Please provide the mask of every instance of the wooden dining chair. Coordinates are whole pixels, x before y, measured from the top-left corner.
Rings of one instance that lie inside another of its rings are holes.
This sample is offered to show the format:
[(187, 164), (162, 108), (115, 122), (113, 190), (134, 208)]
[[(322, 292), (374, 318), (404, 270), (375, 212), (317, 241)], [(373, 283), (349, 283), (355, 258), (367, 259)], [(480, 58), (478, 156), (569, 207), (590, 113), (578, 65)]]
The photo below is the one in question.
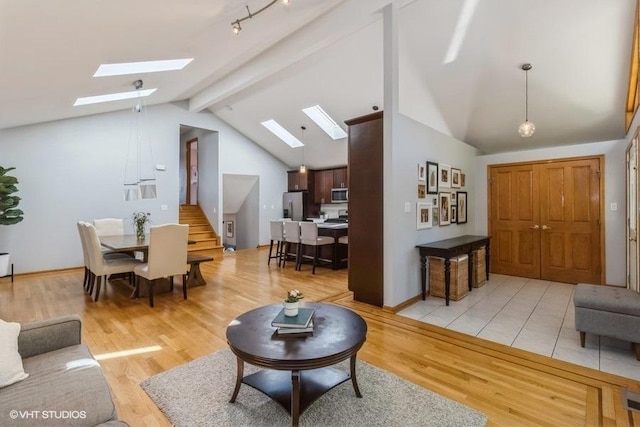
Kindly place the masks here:
[[(171, 282), (171, 288), (173, 288), (173, 277), (181, 274), (183, 283), (183, 293), (184, 299), (187, 299), (187, 283), (186, 276), (187, 254), (188, 237), (189, 227), (187, 224), (167, 224), (163, 225), (150, 227), (149, 242), (148, 261), (135, 267), (134, 271), (136, 275), (146, 279), (148, 284), (149, 302), (151, 307), (154, 307), (154, 287), (158, 279), (170, 277)], [(136, 281), (139, 287), (140, 279)]]

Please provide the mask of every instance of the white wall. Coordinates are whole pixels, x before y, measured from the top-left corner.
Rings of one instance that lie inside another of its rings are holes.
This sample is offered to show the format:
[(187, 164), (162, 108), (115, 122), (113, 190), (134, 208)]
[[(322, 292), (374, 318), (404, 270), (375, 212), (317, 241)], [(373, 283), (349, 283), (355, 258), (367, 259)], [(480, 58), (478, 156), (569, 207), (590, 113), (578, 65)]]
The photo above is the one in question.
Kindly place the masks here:
[[(475, 191), (474, 198), (477, 202), (478, 209), (475, 209), (474, 234), (484, 234), (488, 233), (487, 182), (487, 166), (497, 164), (594, 155), (604, 155), (604, 196), (605, 216), (604, 220), (605, 232), (605, 246), (606, 256), (605, 263), (607, 284), (625, 286), (626, 257), (625, 252), (625, 223), (626, 219), (625, 208), (625, 177), (624, 152), (627, 144), (625, 140), (590, 143), (568, 146), (478, 156), (475, 160)], [(610, 203), (617, 203), (617, 211), (610, 211)]]
[[(0, 228), (0, 252), (11, 252), (17, 273), (57, 269), (83, 265), (82, 254), (75, 221), (106, 217), (129, 218), (133, 212), (141, 210), (151, 213), (152, 223), (157, 224), (177, 221), (179, 204), (179, 128), (181, 124), (219, 132), (220, 164), (217, 173), (238, 173), (259, 175), (261, 188), (260, 243), (269, 243), (269, 219), (279, 217), (279, 208), (268, 209), (270, 205), (279, 206), (282, 194), (286, 189), (286, 166), (209, 112), (190, 113), (180, 104), (164, 104), (148, 108), (147, 119), (148, 133), (153, 145), (154, 163), (166, 165), (166, 171), (156, 171), (158, 186), (158, 199), (124, 203), (122, 195), (122, 185), (132, 114), (130, 110), (0, 130), (0, 162), (4, 167), (15, 166), (14, 174), (20, 181), (18, 195), (23, 199), (20, 206), (25, 212), (25, 219), (20, 224)], [(169, 206), (167, 211), (159, 210), (162, 204)], [(221, 216), (216, 229), (221, 230)], [(221, 179), (216, 193), (220, 194)], [(132, 230), (127, 219), (127, 229)], [(218, 201), (218, 213), (222, 202)]]
[(236, 244), (238, 249), (256, 248), (260, 242), (258, 238), (259, 232), (258, 221), (260, 209), (259, 208), (259, 180), (257, 180), (245, 199), (236, 216)]
[[(385, 240), (385, 247), (389, 249), (384, 255), (391, 257), (391, 264), (385, 263), (385, 269), (391, 268), (391, 280), (385, 280), (385, 289), (384, 304), (389, 307), (399, 304), (421, 293), (419, 255), (415, 245), (473, 233), (476, 227), (474, 215), (468, 215), (468, 223), (459, 225), (435, 226), (430, 229), (416, 230), (416, 203), (427, 199), (417, 199), (417, 163), (429, 161), (446, 164), (460, 169), (467, 177), (465, 187), (458, 190), (468, 192), (468, 212), (471, 213), (478, 209), (484, 209), (484, 205), (475, 199), (475, 182), (471, 177), (475, 176), (474, 162), (477, 149), (415, 121), (399, 113), (394, 119), (395, 127), (393, 145), (392, 192), (385, 192), (385, 205), (389, 205), (392, 218), (385, 218), (385, 222), (389, 221), (392, 228), (392, 238)], [(409, 203), (410, 212), (404, 212), (405, 203)]]

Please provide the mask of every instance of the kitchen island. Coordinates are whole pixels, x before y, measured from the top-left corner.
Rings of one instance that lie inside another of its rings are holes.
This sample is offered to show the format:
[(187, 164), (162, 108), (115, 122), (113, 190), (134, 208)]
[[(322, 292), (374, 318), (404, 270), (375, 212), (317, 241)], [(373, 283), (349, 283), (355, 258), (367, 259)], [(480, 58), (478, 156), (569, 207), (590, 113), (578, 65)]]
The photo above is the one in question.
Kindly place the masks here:
[[(332, 268), (335, 270), (341, 268), (347, 267), (348, 249), (346, 245), (339, 244), (338, 241), (339, 237), (346, 236), (348, 235), (348, 223), (330, 223), (326, 222), (324, 223), (318, 223), (318, 235), (333, 237), (335, 241), (334, 245), (325, 245), (332, 247), (332, 251), (328, 260), (330, 260), (332, 264)], [(321, 252), (320, 256), (324, 259), (329, 254)]]

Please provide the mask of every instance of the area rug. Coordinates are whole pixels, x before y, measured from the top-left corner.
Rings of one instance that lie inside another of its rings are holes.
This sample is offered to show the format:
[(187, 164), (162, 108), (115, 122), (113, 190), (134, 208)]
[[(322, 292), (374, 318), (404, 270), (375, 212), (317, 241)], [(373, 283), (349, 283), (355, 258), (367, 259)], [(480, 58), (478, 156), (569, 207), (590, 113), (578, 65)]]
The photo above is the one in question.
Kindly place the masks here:
[[(262, 393), (243, 383), (235, 403), (228, 403), (235, 384), (236, 370), (236, 358), (230, 350), (225, 349), (154, 376), (142, 382), (141, 386), (174, 426), (291, 426), (291, 419), (287, 411)], [(357, 370), (358, 384), (364, 397), (358, 399), (349, 380), (326, 393), (305, 410), (300, 417), (299, 426), (485, 426), (486, 418), (483, 414), (409, 382), (358, 359)], [(256, 372), (258, 368), (245, 364), (244, 375)], [(348, 360), (334, 366), (339, 369), (349, 370)]]

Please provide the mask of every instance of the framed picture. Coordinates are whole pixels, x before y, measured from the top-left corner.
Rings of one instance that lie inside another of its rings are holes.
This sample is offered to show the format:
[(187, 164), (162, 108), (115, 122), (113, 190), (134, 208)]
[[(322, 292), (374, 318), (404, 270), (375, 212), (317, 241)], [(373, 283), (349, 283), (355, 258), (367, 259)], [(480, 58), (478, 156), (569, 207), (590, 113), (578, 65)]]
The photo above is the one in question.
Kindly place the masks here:
[(437, 194), (435, 195), (431, 195), (429, 196), (427, 201), (431, 203), (431, 204), (434, 208), (438, 208), (439, 206), (439, 198)]
[(438, 194), (438, 185), (439, 179), (438, 164), (436, 163), (427, 161), (427, 171), (426, 171), (428, 179), (427, 184), (427, 194)]
[(461, 170), (456, 168), (451, 168), (451, 187), (454, 188), (460, 188), (461, 186)]
[(466, 175), (463, 173), (461, 173), (461, 177), (460, 181), (461, 183), (461, 187), (465, 187), (466, 183), (465, 180), (466, 182)]
[(439, 224), (439, 208), (435, 206), (432, 206), (432, 214), (433, 212), (432, 218), (432, 222), (433, 226), (438, 226)]
[(417, 213), (417, 229), (424, 229), (432, 227), (432, 206), (428, 203), (422, 202), (418, 202), (416, 211)]
[(418, 198), (421, 199), (425, 199), (426, 197), (426, 185), (424, 184), (418, 184), (418, 189), (417, 187), (418, 193)]
[(418, 173), (418, 180), (421, 181), (425, 181), (426, 179), (426, 172), (425, 165), (422, 163), (418, 163), (417, 167)]
[(458, 212), (457, 224), (462, 224), (467, 223), (467, 192), (457, 192), (458, 201), (457, 206)]
[(452, 205), (456, 205), (457, 203), (457, 192), (455, 191), (451, 191), (451, 203)]
[(438, 167), (439, 172), (438, 189), (440, 190), (443, 188), (451, 188), (451, 166), (444, 164), (439, 164)]
[(443, 226), (451, 224), (451, 193), (447, 192), (440, 192), (439, 195), (439, 206), (440, 210), (439, 225)]
[(455, 223), (457, 223), (457, 207), (455, 206), (451, 206), (451, 217), (450, 219), (452, 224)]
[(226, 224), (226, 237), (232, 238), (233, 236), (234, 238), (234, 221), (227, 221)]

